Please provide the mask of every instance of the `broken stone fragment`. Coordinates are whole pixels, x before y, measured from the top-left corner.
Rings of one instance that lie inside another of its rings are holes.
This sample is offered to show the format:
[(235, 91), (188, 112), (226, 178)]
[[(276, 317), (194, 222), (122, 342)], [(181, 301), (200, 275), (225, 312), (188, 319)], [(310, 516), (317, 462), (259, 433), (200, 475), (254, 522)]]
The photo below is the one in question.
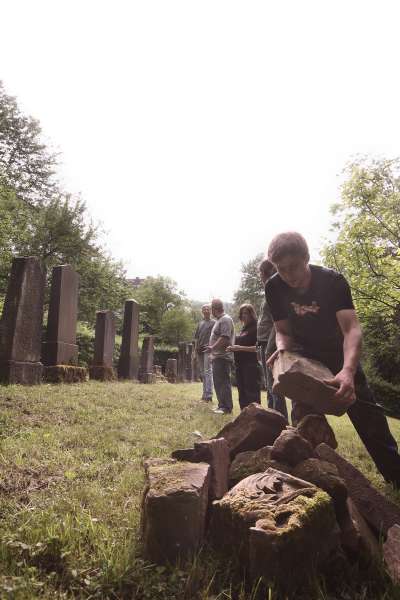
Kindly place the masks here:
[(328, 385), (323, 381), (334, 378), (332, 372), (324, 365), (318, 361), (309, 359), (292, 352), (284, 351), (279, 353), (278, 357), (275, 361), (273, 367), (273, 375), (274, 379), (273, 392), (289, 398), (297, 403), (305, 404), (311, 407), (316, 414), (330, 414), (339, 416), (345, 413), (348, 408), (353, 402), (338, 400), (334, 397), (338, 389)]
[(210, 469), (209, 464), (199, 463), (177, 462), (171, 459), (164, 460), (150, 461), (145, 462), (146, 474), (146, 485), (142, 507), (142, 520), (141, 524), (145, 557), (152, 562), (159, 563), (173, 562), (180, 558), (191, 556), (198, 549), (204, 538), (205, 525), (208, 502), (209, 473)]
[(213, 516), (210, 530), (213, 542), (219, 548), (224, 550), (229, 558), (238, 555), (241, 562), (254, 578), (264, 577), (267, 581), (274, 582), (286, 588), (304, 582), (313, 566), (321, 564), (338, 542), (337, 527), (333, 508), (329, 496), (309, 483), (270, 468), (265, 473), (249, 476), (233, 488), (220, 500), (213, 503)]
[(393, 581), (398, 584), (400, 583), (400, 525), (394, 524), (388, 531), (387, 539), (383, 546), (383, 555), (390, 575)]
[(244, 409), (237, 418), (223, 427), (215, 438), (224, 437), (229, 445), (231, 460), (239, 453), (250, 450), (257, 450), (268, 445), (272, 445), (281, 432), (287, 426), (287, 421), (278, 411), (263, 408), (259, 404), (253, 403)]
[(270, 467), (286, 473), (291, 473), (291, 469), (288, 465), (275, 460), (271, 458), (271, 446), (266, 446), (256, 451), (249, 451), (238, 454), (233, 461), (229, 470), (229, 483), (230, 487), (234, 486), (240, 481), (250, 475), (263, 472)]
[(321, 443), (325, 443), (334, 449), (336, 449), (338, 445), (334, 433), (325, 416), (321, 415), (310, 414), (301, 419), (297, 427), (297, 431), (304, 439), (308, 440), (313, 448), (317, 446)]
[(365, 520), (359, 512), (351, 498), (347, 498), (346, 505), (346, 511), (342, 514), (338, 520), (341, 531), (341, 543), (344, 549), (358, 560), (362, 559), (368, 561), (372, 558), (379, 559), (380, 555), (379, 543), (376, 537)]
[(275, 441), (271, 450), (271, 458), (286, 463), (291, 466), (295, 466), (300, 462), (306, 459), (314, 456), (313, 448), (309, 442), (303, 438), (294, 430), (284, 430)]
[(333, 500), (337, 516), (346, 512), (347, 488), (342, 478), (340, 478), (337, 468), (332, 463), (314, 458), (310, 458), (301, 462), (293, 469), (292, 474), (296, 477), (310, 482), (328, 493)]
[(336, 465), (340, 476), (345, 482), (350, 496), (358, 510), (364, 518), (375, 531), (377, 534), (382, 533), (386, 537), (388, 530), (394, 525), (400, 522), (400, 508), (375, 489), (370, 482), (357, 468), (342, 457), (334, 450), (324, 443), (318, 446), (315, 450), (318, 457)]

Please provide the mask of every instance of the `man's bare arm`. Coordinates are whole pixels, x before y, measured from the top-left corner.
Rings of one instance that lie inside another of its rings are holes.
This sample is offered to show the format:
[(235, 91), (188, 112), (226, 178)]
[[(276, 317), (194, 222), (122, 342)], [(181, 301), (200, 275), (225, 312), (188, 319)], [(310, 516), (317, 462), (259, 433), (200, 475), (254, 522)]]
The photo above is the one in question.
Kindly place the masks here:
[(285, 350), (290, 350), (293, 345), (293, 338), (291, 332), (289, 321), (287, 319), (281, 320), (274, 323), (276, 334), (276, 345), (278, 351)]

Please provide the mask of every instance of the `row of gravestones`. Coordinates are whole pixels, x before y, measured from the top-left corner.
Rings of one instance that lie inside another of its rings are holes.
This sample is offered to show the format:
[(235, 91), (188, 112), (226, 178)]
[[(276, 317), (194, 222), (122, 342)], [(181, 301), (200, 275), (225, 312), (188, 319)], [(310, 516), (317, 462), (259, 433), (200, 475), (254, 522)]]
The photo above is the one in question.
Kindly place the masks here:
[[(79, 276), (69, 264), (53, 267), (46, 335), (42, 343), (42, 335), (45, 274), (38, 257), (20, 257), (13, 260), (0, 326), (0, 383), (38, 384), (44, 379), (50, 382), (75, 382), (87, 379), (87, 369), (78, 366), (78, 347), (76, 339)], [(163, 378), (160, 367), (154, 365), (154, 337), (150, 336), (144, 338), (140, 361), (138, 347), (139, 321), (139, 305), (134, 299), (125, 301), (121, 348), (117, 370), (120, 379), (137, 379), (144, 383), (151, 383)], [(90, 378), (104, 381), (114, 379), (113, 359), (116, 329), (114, 313), (109, 310), (97, 311), (93, 362), (89, 368)], [(178, 359), (168, 358), (165, 375), (169, 382), (193, 381), (193, 344), (182, 343), (179, 348)]]

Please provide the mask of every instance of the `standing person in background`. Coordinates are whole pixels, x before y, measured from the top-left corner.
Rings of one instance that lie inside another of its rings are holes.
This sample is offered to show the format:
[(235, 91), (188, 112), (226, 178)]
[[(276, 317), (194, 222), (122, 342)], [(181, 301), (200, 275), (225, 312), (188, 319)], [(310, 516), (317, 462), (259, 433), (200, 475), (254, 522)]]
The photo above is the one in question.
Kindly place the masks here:
[(235, 344), (232, 346), (228, 346), (227, 351), (233, 351), (236, 370), (236, 379), (239, 396), (239, 402), (241, 410), (253, 402), (261, 403), (260, 392), (260, 379), (259, 366), (257, 356), (257, 316), (254, 307), (250, 304), (242, 304), (239, 310), (239, 318), (243, 325), (241, 332), (235, 338)]
[(213, 384), (211, 360), (210, 354), (205, 351), (208, 347), (211, 334), (215, 321), (211, 317), (211, 309), (209, 303), (202, 306), (203, 321), (202, 319), (197, 326), (194, 336), (195, 342), (196, 359), (198, 365), (203, 386), (203, 391), (201, 400), (208, 402), (212, 402), (213, 388)]
[[(257, 343), (260, 348), (262, 365), (267, 391), (267, 406), (278, 411), (288, 419), (286, 401), (284, 397), (272, 392), (273, 380), (272, 371), (266, 363), (267, 359), (276, 351), (275, 330), (273, 320), (269, 307), (264, 298), (260, 311), (257, 327)], [(264, 259), (259, 266), (259, 270), (261, 281), (265, 285), (268, 280), (276, 271), (275, 267), (268, 259)]]
[(230, 378), (231, 374), (231, 367), (233, 360), (233, 354), (227, 350), (228, 346), (233, 346), (235, 336), (233, 320), (229, 315), (225, 314), (222, 301), (218, 299), (213, 299), (211, 305), (212, 314), (216, 320), (212, 330), (210, 340), (206, 352), (211, 353), (213, 379), (215, 391), (217, 396), (218, 407), (213, 411), (218, 414), (227, 414), (231, 413), (233, 408), (231, 382)]

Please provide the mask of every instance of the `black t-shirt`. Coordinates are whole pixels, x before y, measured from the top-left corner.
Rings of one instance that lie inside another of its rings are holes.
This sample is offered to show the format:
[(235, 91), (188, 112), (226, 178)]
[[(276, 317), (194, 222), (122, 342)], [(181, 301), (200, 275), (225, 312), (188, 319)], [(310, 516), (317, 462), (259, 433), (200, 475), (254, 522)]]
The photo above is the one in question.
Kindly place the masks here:
[[(235, 338), (235, 344), (243, 346), (256, 346), (257, 342), (257, 323), (258, 322), (254, 321), (243, 327), (241, 331)], [(255, 352), (238, 351), (234, 353), (234, 359), (236, 365), (243, 365), (251, 363), (257, 363), (257, 353)]]
[(266, 297), (274, 322), (289, 319), (292, 335), (296, 344), (300, 346), (300, 350), (304, 355), (322, 361), (334, 371), (340, 370), (343, 364), (343, 337), (336, 316), (337, 312), (344, 309), (354, 309), (350, 288), (345, 278), (340, 274), (330, 269), (318, 266), (310, 265), (311, 273), (311, 280), (308, 289), (302, 293), (287, 285), (277, 273), (266, 283), (265, 290)]

